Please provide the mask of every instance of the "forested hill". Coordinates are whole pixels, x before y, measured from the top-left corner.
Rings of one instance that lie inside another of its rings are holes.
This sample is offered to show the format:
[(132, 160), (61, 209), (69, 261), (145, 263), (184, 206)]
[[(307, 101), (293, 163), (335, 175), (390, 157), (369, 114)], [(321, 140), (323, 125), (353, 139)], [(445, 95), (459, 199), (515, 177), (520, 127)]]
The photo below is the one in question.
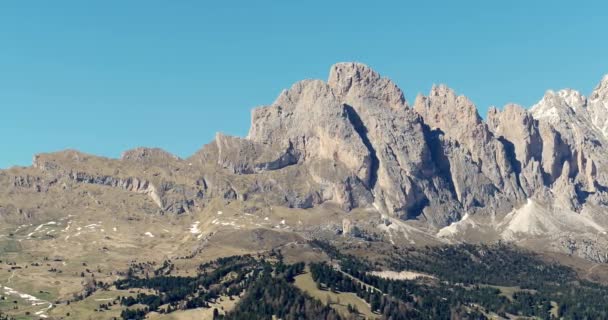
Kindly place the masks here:
[[(264, 254), (227, 257), (199, 265), (197, 275), (181, 276), (169, 259), (155, 269), (146, 264), (135, 263), (114, 283), (95, 282), (93, 287), (78, 300), (97, 292), (131, 292), (136, 294), (116, 295), (112, 301), (101, 302), (95, 310), (101, 313), (120, 308), (122, 319), (142, 319), (152, 314), (169, 314), (195, 310), (207, 310), (214, 319), (357, 319), (477, 319), (527, 317), (542, 319), (604, 319), (608, 317), (608, 287), (579, 279), (574, 271), (567, 267), (542, 261), (536, 254), (506, 245), (459, 245), (398, 250), (381, 260), (370, 261), (353, 255), (325, 241), (313, 240), (308, 245), (314, 250), (324, 253), (330, 258), (326, 261), (287, 263), (279, 249)], [(400, 278), (384, 276), (376, 272), (390, 270), (397, 272), (406, 271), (417, 276)], [(224, 308), (223, 302), (232, 301), (232, 307)], [(14, 318), (0, 315), (1, 320)]]

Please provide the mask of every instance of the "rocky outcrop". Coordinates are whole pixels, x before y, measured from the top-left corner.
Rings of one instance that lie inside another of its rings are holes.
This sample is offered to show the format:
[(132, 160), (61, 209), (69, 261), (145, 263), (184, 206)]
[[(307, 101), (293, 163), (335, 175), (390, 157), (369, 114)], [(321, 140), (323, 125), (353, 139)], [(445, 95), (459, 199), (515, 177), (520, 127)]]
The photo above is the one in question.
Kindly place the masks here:
[(51, 184), (52, 184), (56, 181), (47, 181), (39, 176), (35, 176), (27, 174), (23, 175), (14, 175), (9, 177), (11, 183), (13, 188), (32, 189), (38, 192), (46, 192)]
[[(121, 160), (116, 160), (93, 156), (71, 150), (49, 154), (40, 154), (35, 156), (33, 167), (41, 170), (54, 184), (61, 180), (64, 188), (66, 187), (66, 181), (82, 184), (97, 185), (145, 195), (163, 212), (178, 214), (189, 212), (196, 207), (203, 198), (203, 192), (198, 185), (186, 183), (183, 179), (175, 179), (174, 172), (179, 173), (181, 160), (173, 155), (159, 149), (138, 148), (124, 153)], [(138, 173), (139, 177), (131, 175), (130, 173)]]
[(342, 224), (342, 236), (347, 237), (357, 237), (361, 236), (361, 232), (357, 226), (352, 220), (348, 219), (343, 219)]
[(277, 170), (293, 164), (297, 163), (297, 156), (293, 154), (294, 150), (290, 144), (286, 149), (275, 152), (271, 149), (247, 139), (235, 137), (226, 136), (218, 132), (215, 141), (218, 152), (218, 164), (224, 168), (238, 174), (250, 174), (256, 172), (271, 170)]
[(501, 113), (495, 108), (491, 108), (488, 113), (487, 123), (494, 134), (499, 137), (502, 137), (513, 144), (516, 159), (519, 167), (524, 167), (532, 161), (540, 161), (542, 158), (542, 139), (539, 132), (536, 120), (525, 109), (518, 105), (510, 104), (505, 107)]
[[(571, 185), (567, 189), (575, 189), (576, 197), (572, 201), (583, 203), (590, 200), (595, 202), (604, 197), (608, 180), (607, 171), (598, 168), (607, 168), (608, 160), (605, 156), (608, 144), (608, 140), (604, 130), (608, 87), (607, 82), (608, 77), (604, 77), (588, 99), (575, 90), (565, 89), (556, 92), (549, 90), (541, 100), (531, 108), (530, 112), (539, 122), (546, 136), (550, 132), (555, 137), (554, 141), (553, 156), (543, 153), (544, 162), (553, 162), (545, 165), (548, 176), (556, 180), (558, 175), (563, 176), (559, 170), (567, 161), (569, 170), (568, 176)], [(565, 183), (561, 180), (559, 186), (563, 189)]]
[(126, 161), (130, 161), (140, 163), (166, 163), (171, 161), (180, 160), (178, 157), (166, 151), (159, 148), (148, 148), (141, 147), (133, 149), (124, 152), (121, 156), (121, 160)]
[(529, 197), (534, 195), (536, 191), (544, 187), (545, 181), (545, 173), (542, 166), (543, 152), (543, 137), (540, 131), (538, 123), (527, 111), (520, 106), (511, 104), (506, 106), (502, 112), (495, 108), (490, 108), (488, 115), (487, 122), (490, 129), (494, 134), (503, 144), (508, 152), (516, 157), (510, 162), (518, 176), (519, 183), (525, 194)]
[(366, 184), (374, 194), (374, 205), (384, 210), (404, 218), (424, 217), (434, 223), (442, 224), (448, 220), (443, 213), (440, 217), (429, 206), (430, 202), (440, 198), (435, 184), (445, 182), (441, 180), (433, 181), (436, 170), (425, 134), (426, 128), (421, 118), (409, 108), (400, 89), (390, 80), (382, 77), (365, 65), (353, 63), (342, 63), (331, 67), (328, 83), (344, 106), (350, 122), (370, 152), (372, 161), (372, 172)]
[(555, 130), (548, 122), (540, 121), (538, 125), (539, 131), (543, 145), (542, 146), (542, 155), (541, 153), (542, 165), (546, 184), (552, 184), (561, 174), (564, 163), (569, 160), (572, 156), (570, 148), (563, 140), (560, 133)]
[(283, 92), (272, 105), (254, 109), (252, 116), (252, 124), (248, 137), (253, 142), (264, 145), (273, 150), (287, 150), (291, 149), (300, 163), (309, 163), (319, 160), (327, 160), (344, 165), (363, 181), (368, 181), (371, 174), (371, 158), (370, 153), (347, 119), (345, 107), (339, 102), (332, 90), (326, 83), (316, 80), (307, 80), (295, 84), (292, 88)]
[(557, 243), (554, 245), (555, 251), (561, 251), (570, 255), (577, 256), (586, 260), (602, 264), (608, 262), (608, 253), (605, 249), (607, 244), (605, 240), (591, 239), (572, 236), (568, 236), (559, 239)]
[(608, 138), (608, 75), (606, 75), (594, 90), (590, 96), (588, 100), (587, 108), (589, 115), (590, 120), (598, 130), (602, 133), (605, 138)]
[(482, 122), (474, 104), (464, 96), (457, 96), (454, 91), (444, 86), (434, 86), (428, 97), (418, 96), (414, 108), (423, 118), (430, 127), (442, 131), (446, 137), (462, 145), (471, 155), (473, 161), (480, 164), (481, 173), (487, 177), (500, 191), (508, 197), (515, 199), (522, 198), (521, 190), (517, 182), (517, 175), (511, 161), (511, 157), (505, 145), (492, 134), (486, 124)]
[(73, 180), (80, 183), (94, 184), (118, 188), (128, 191), (145, 194), (160, 208), (164, 208), (164, 204), (160, 197), (158, 189), (152, 184), (149, 181), (131, 177), (125, 178), (118, 178), (110, 176), (97, 176), (91, 175), (85, 172), (77, 172), (73, 171), (68, 176)]
[(556, 92), (548, 90), (540, 101), (532, 107), (530, 111), (534, 118), (551, 125), (559, 133), (564, 142), (571, 146), (575, 144), (583, 139), (584, 132), (591, 128), (583, 128), (589, 124), (587, 116), (580, 116), (586, 112), (586, 107), (587, 99), (577, 91), (567, 89)]
[(375, 71), (369, 67), (360, 63), (348, 62), (335, 64), (331, 67), (328, 80), (328, 84), (333, 90), (335, 94), (347, 103), (354, 101), (369, 100), (376, 101), (377, 104), (390, 107), (399, 110), (403, 109), (407, 107), (407, 103), (401, 90), (394, 82), (387, 78), (383, 78)]
[(463, 96), (457, 96), (454, 91), (445, 86), (434, 86), (428, 96), (419, 95), (414, 105), (414, 110), (419, 113), (430, 128), (442, 135), (445, 144), (444, 153), (450, 169), (450, 177), (456, 196), (463, 205), (465, 210), (470, 210), (490, 212), (507, 212), (515, 205), (522, 202), (525, 198), (525, 194), (521, 187), (518, 172), (514, 159), (514, 151), (511, 145), (495, 136), (481, 119), (474, 104), (467, 98)]
[(341, 103), (329, 85), (321, 81), (307, 80), (298, 83), (288, 90), (284, 91), (272, 105), (254, 109), (252, 117), (252, 126), (247, 139), (253, 143), (274, 151), (278, 154), (289, 154), (288, 163), (295, 163), (306, 168), (312, 180), (319, 188), (297, 202), (310, 204), (323, 199), (330, 199), (337, 202), (347, 210), (360, 202), (359, 196), (345, 190), (357, 190), (360, 184), (369, 186), (374, 178), (374, 155), (350, 122), (347, 107)]

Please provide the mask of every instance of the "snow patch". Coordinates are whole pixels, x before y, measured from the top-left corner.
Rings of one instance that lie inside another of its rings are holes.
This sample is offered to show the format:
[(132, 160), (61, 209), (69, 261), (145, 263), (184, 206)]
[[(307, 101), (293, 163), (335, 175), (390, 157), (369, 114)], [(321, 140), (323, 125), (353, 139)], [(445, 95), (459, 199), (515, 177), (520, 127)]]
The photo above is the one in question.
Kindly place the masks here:
[(53, 221), (52, 221), (45, 223), (38, 226), (34, 229), (34, 233), (35, 232), (39, 230), (43, 227), (49, 225), (56, 225), (57, 223)]
[(559, 117), (558, 111), (556, 107), (552, 107), (550, 108), (546, 108), (538, 110), (539, 111), (534, 114), (536, 119), (546, 118), (553, 119), (558, 119)]
[(374, 271), (368, 273), (381, 278), (393, 280), (414, 280), (418, 278), (430, 278), (435, 279), (434, 276), (422, 273), (410, 271), (402, 271), (398, 272), (394, 271)]
[(201, 232), (201, 230), (199, 228), (200, 221), (195, 221), (191, 226), (189, 230), (191, 234), (200, 234)]
[[(45, 226), (53, 225), (57, 225), (57, 222), (53, 221), (49, 221), (51, 222), (44, 223), (39, 225), (35, 228), (33, 232), (29, 233), (27, 236), (27, 238), (29, 238), (35, 233), (39, 231)], [(47, 233), (48, 235), (48, 232)]]
[(47, 307), (34, 313), (37, 315), (42, 318), (48, 317), (44, 314), (53, 307), (53, 304), (47, 301), (38, 298), (32, 295), (20, 292), (12, 288), (4, 286), (3, 288), (6, 295), (18, 296), (20, 298), (25, 300), (29, 302), (32, 306), (47, 305)]

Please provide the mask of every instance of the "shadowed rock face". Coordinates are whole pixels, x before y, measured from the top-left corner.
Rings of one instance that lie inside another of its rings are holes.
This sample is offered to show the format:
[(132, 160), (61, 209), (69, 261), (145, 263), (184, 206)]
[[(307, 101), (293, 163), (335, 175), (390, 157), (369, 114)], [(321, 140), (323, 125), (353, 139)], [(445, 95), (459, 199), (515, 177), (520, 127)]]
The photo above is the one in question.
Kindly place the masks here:
[(245, 139), (218, 134), (214, 140), (188, 159), (181, 159), (159, 149), (139, 148), (125, 152), (120, 160), (102, 158), (71, 151), (36, 156), (33, 167), (2, 172), (0, 182), (6, 189), (45, 192), (51, 188), (69, 188), (71, 184), (93, 184), (145, 195), (164, 213), (185, 213), (205, 207), (213, 198), (228, 202), (255, 200), (271, 205), (301, 208), (310, 208), (326, 202), (336, 203), (346, 210), (368, 208), (405, 220), (418, 220), (431, 226), (441, 228), (461, 219), (465, 214), (492, 217), (510, 212), (533, 199), (549, 205), (579, 212), (589, 205), (604, 211), (608, 202), (607, 146), (608, 142), (608, 77), (604, 78), (588, 99), (574, 90), (548, 91), (539, 103), (529, 110), (516, 105), (507, 105), (502, 111), (491, 107), (486, 122), (481, 118), (473, 102), (444, 85), (434, 86), (427, 96), (419, 95), (411, 108), (399, 87), (367, 66), (359, 63), (340, 63), (331, 67), (328, 81), (304, 80), (282, 92), (272, 104), (253, 109), (250, 132)]

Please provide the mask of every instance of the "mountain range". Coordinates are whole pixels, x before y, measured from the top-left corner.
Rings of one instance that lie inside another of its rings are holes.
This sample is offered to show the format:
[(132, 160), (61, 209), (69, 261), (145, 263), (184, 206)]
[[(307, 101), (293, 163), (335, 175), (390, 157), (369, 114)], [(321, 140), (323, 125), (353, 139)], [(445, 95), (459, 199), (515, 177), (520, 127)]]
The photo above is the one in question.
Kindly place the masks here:
[[(547, 91), (541, 100), (529, 109), (515, 104), (491, 109), (483, 119), (472, 101), (444, 85), (433, 86), (427, 95), (419, 95), (409, 104), (397, 84), (361, 63), (336, 63), (330, 70), (328, 80), (303, 80), (284, 90), (272, 104), (253, 109), (250, 131), (245, 138), (221, 134), (185, 160), (157, 148), (138, 148), (124, 152), (120, 159), (100, 157), (73, 150), (35, 155), (31, 167), (15, 167), (0, 171), (0, 241), (30, 255), (43, 252), (45, 256), (75, 257), (84, 252), (103, 255), (113, 252), (115, 260), (127, 263), (134, 255), (176, 258), (176, 254), (220, 256), (226, 252), (248, 252), (279, 247), (315, 238), (359, 238), (388, 243), (397, 247), (469, 243), (511, 243), (539, 252), (554, 252), (600, 263), (608, 262), (608, 76), (604, 77), (588, 97), (574, 90)], [(218, 251), (210, 253), (208, 249), (215, 245)]]

